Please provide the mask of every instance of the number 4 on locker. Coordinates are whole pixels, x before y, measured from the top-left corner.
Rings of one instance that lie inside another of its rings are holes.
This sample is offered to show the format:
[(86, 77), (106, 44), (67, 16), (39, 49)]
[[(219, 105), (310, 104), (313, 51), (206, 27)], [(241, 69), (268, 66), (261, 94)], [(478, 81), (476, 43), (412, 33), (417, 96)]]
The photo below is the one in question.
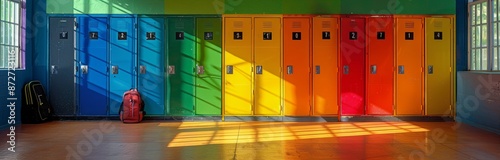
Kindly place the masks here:
[(442, 40), (443, 38), (442, 32), (434, 32), (434, 39), (437, 40)]

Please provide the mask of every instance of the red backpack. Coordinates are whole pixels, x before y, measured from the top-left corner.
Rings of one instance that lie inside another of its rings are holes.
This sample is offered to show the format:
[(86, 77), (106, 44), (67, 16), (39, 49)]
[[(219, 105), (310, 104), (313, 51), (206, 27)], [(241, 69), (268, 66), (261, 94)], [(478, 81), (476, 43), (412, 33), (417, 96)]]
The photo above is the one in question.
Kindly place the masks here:
[(126, 92), (125, 92), (123, 96), (123, 100), (120, 111), (120, 120), (124, 123), (136, 123), (141, 122), (145, 114), (144, 111), (144, 103), (137, 89), (132, 89)]

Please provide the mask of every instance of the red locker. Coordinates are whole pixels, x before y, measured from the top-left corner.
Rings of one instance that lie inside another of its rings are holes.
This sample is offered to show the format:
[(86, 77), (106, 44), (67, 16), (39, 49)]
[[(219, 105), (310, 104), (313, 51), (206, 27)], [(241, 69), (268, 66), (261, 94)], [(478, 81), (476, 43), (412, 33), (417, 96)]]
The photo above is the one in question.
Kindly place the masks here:
[(393, 115), (393, 90), (394, 68), (394, 21), (392, 16), (388, 16), (386, 17), (369, 17), (367, 20), (367, 63), (366, 67), (367, 71), (367, 95), (366, 99), (367, 103), (366, 114), (371, 115)]
[(365, 51), (366, 46), (365, 41), (365, 18), (349, 17), (345, 17), (341, 19), (341, 58), (341, 79), (340, 81), (341, 115), (365, 115)]

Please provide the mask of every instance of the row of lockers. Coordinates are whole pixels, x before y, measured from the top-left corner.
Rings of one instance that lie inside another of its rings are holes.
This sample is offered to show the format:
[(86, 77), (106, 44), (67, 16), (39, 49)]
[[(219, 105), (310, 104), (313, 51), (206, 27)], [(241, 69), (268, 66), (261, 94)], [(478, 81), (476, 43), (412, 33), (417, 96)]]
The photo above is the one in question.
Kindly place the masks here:
[(342, 17), (280, 17), (232, 16), (222, 18), (196, 17), (52, 17), (50, 21), (50, 97), (57, 115), (105, 116), (117, 114), (123, 92), (136, 86), (145, 98), (147, 115), (156, 116), (168, 115), (179, 116), (215, 115), (256, 116), (260, 115), (273, 116), (318, 116), (341, 115), (452, 115), (454, 80), (453, 66), (454, 46), (453, 17), (383, 17), (346, 16)]

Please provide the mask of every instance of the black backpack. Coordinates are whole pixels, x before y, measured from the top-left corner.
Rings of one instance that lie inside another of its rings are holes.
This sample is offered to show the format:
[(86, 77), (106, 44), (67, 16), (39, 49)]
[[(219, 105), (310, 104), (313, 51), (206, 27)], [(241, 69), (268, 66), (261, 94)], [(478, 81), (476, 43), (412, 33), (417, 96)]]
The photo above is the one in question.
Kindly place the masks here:
[(21, 122), (29, 124), (32, 123), (40, 123), (51, 120), (53, 112), (53, 108), (48, 101), (43, 87), (39, 81), (32, 81), (24, 85), (22, 92), (22, 97), (21, 118)]

